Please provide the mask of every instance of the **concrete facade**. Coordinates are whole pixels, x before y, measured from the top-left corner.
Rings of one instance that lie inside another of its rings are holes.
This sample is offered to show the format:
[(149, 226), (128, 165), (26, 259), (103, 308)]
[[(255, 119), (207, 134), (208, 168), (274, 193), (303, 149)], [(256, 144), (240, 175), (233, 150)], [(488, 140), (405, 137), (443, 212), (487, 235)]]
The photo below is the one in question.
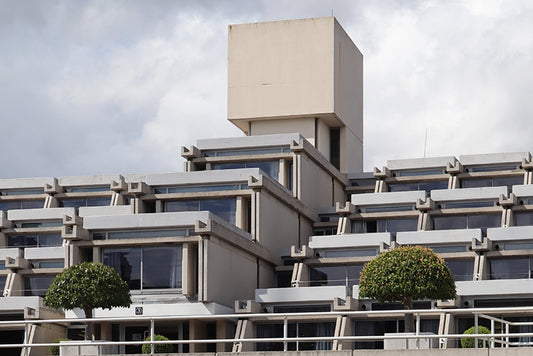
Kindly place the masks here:
[[(228, 119), (245, 133), (244, 137), (199, 140), (195, 146), (181, 148), (185, 172), (67, 177), (0, 179), (0, 283), (3, 287), (0, 318), (20, 321), (0, 329), (0, 345), (13, 341), (35, 343), (50, 342), (61, 336), (78, 340), (84, 333), (81, 310), (51, 311), (41, 301), (53, 277), (71, 265), (84, 261), (102, 262), (114, 268), (129, 285), (134, 303), (128, 308), (94, 309), (96, 339), (132, 342), (118, 347), (121, 353), (136, 354), (150, 327), (150, 318), (179, 317), (158, 322), (154, 332), (185, 343), (173, 346), (176, 353), (233, 351), (253, 355), (248, 351), (308, 351), (310, 356), (328, 353), (370, 355), (387, 346), (382, 340), (370, 337), (403, 331), (403, 312), (398, 304), (359, 298), (359, 275), (365, 263), (381, 253), (403, 244), (429, 246), (446, 261), (456, 281), (458, 297), (451, 301), (417, 301), (416, 308), (424, 311), (419, 330), (437, 335), (461, 334), (475, 323), (471, 308), (485, 308), (483, 314), (501, 307), (525, 308), (493, 311), (517, 332), (528, 332), (533, 320), (533, 278), (533, 166), (529, 152), (393, 160), (371, 172), (362, 172), (363, 142), (362, 55), (334, 17), (229, 26)], [(358, 336), (359, 340), (266, 341), (205, 343), (205, 339), (279, 338), (284, 337), (327, 337)], [(430, 353), (478, 354), (487, 350), (458, 350), (458, 340), (447, 337), (429, 344), (441, 348)], [(25, 335), (20, 320), (39, 320)], [(395, 350), (394, 354), (417, 355), (429, 351)], [(496, 354), (520, 355), (522, 351), (490, 350)], [(42, 348), (32, 347), (30, 355), (46, 354)], [(521, 335), (524, 347), (532, 337)], [(481, 318), (480, 324), (490, 326), (490, 320)], [(399, 342), (411, 346), (404, 336)], [(50, 325), (43, 321), (57, 319)]]

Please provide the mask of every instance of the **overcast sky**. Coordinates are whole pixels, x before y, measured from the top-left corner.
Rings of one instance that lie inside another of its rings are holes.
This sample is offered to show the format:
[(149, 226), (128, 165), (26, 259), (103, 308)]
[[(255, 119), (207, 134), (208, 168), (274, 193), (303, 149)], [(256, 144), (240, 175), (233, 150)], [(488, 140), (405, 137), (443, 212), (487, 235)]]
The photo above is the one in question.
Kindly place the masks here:
[(353, 1), (294, 0), (174, 1), (40, 1), (0, 0), (0, 178), (173, 171), (182, 170), (181, 145), (193, 145), (198, 138), (242, 136), (226, 119), (227, 29), (228, 24), (335, 15), (364, 55), (365, 95), (365, 170), (384, 165), (388, 159), (423, 157), (426, 128), (428, 133), (427, 156), (437, 156), (533, 150), (533, 89), (533, 1), (454, 1)]

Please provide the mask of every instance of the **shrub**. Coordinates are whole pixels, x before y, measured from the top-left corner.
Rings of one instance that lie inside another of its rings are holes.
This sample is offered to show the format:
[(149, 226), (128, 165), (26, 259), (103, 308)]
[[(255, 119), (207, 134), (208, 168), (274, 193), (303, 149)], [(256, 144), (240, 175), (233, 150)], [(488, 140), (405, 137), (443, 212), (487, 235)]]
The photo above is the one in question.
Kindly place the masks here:
[[(157, 353), (168, 353), (172, 352), (173, 345), (171, 344), (154, 344), (154, 352)], [(145, 354), (150, 354), (151, 352), (151, 345), (149, 344), (143, 344), (142, 347), (142, 353)], [(154, 341), (165, 341), (169, 340), (168, 338), (162, 335), (156, 335), (158, 334), (154, 335)], [(152, 338), (148, 337), (144, 340), (149, 342)]]
[[(60, 353), (60, 349), (59, 345), (57, 346), (51, 346), (49, 349), (50, 355), (55, 356), (59, 355)], [(58, 343), (61, 341), (70, 341), (70, 339), (66, 338), (60, 338), (58, 339), (53, 342)]]
[[(473, 338), (461, 338), (461, 344), (462, 348), (474, 348), (475, 346), (475, 339)], [(483, 326), (478, 326), (478, 334), (490, 334), (490, 330), (487, 328)], [(463, 333), (464, 334), (475, 334), (475, 326), (472, 326)], [(483, 346), (484, 348), (484, 339), (479, 338), (481, 339), (478, 339), (478, 347), (482, 348)], [(485, 343), (486, 345), (486, 341), (485, 339)]]

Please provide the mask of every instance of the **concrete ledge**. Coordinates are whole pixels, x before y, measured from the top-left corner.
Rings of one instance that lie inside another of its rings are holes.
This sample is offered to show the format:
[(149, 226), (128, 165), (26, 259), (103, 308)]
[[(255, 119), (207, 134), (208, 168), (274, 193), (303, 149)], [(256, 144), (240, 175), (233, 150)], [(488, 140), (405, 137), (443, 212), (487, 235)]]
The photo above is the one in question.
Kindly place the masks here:
[(504, 164), (509, 163), (516, 163), (521, 164), (523, 157), (529, 162), (531, 158), (531, 154), (528, 152), (511, 152), (509, 153), (504, 153), (482, 154), (463, 155), (459, 156), (459, 160), (463, 166), (490, 165)]
[(122, 215), (104, 216), (88, 216), (84, 218), (83, 227), (88, 230), (117, 229), (152, 228), (163, 227), (194, 226), (196, 220), (205, 221), (209, 219), (215, 219), (214, 215), (206, 211), (192, 212), (153, 213), (141, 214)]
[(345, 234), (339, 235), (317, 236), (310, 236), (309, 247), (314, 249), (335, 248), (343, 248), (352, 247), (356, 248), (367, 247), (379, 247), (381, 242), (383, 242), (390, 246), (391, 240), (391, 233), (360, 233), (356, 234)]
[(346, 300), (347, 296), (347, 288), (344, 286), (319, 286), (315, 287), (280, 288), (256, 289), (255, 296), (255, 301), (259, 303), (272, 303), (295, 302), (300, 302), (333, 301), (335, 297)]
[(477, 297), (486, 296), (493, 296), (501, 298), (508, 298), (512, 296), (531, 297), (533, 296), (533, 280), (529, 279), (505, 279), (500, 280), (490, 280), (468, 281), (456, 281), (457, 295), (462, 296), (473, 296)]
[(469, 188), (453, 189), (431, 190), (431, 199), (438, 202), (443, 201), (450, 201), (473, 200), (488, 200), (490, 199), (499, 200), (501, 195), (507, 198), (507, 187), (501, 186), (503, 187), (489, 187)]
[(403, 245), (416, 245), (445, 244), (464, 243), (470, 245), (473, 238), (481, 242), (482, 238), (482, 233), (481, 229), (462, 229), (460, 230), (440, 230), (422, 231), (400, 232), (397, 233), (396, 242)]
[(425, 158), (407, 159), (387, 160), (387, 168), (391, 170), (412, 170), (432, 168), (440, 168), (445, 169), (448, 163), (454, 164), (458, 160), (453, 156), (445, 156), (441, 157), (431, 157)]
[(9, 210), (8, 213), (8, 219), (11, 221), (38, 220), (63, 220), (64, 215), (75, 216), (75, 208), (48, 208), (46, 209), (31, 209)]
[(119, 215), (126, 215), (133, 214), (133, 205), (118, 205), (116, 206), (102, 206), (80, 207), (79, 210), (79, 217), (96, 216)]
[(498, 228), (487, 228), (487, 237), (494, 242), (497, 241), (511, 241), (528, 240), (533, 241), (533, 226), (510, 226), (512, 227)]
[(352, 195), (352, 199), (351, 203), (357, 206), (375, 205), (396, 204), (416, 204), (418, 199), (425, 201), (426, 197), (426, 191), (407, 191), (405, 192), (392, 192), (374, 193), (370, 193), (356, 194)]
[(182, 172), (146, 175), (146, 183), (151, 186), (158, 186), (183, 185), (206, 184), (212, 185), (218, 183), (234, 183), (238, 182), (247, 183), (249, 176), (257, 176), (261, 173), (259, 168), (245, 168), (241, 169), (219, 170), (194, 171), (192, 172)]

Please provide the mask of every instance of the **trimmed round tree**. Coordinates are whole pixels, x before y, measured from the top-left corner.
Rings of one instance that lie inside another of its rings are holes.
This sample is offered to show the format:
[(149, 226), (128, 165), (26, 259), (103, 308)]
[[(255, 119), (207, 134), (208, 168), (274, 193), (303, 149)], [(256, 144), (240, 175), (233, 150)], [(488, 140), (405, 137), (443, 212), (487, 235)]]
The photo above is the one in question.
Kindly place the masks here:
[[(359, 298), (369, 298), (377, 300), (381, 303), (400, 301), (406, 309), (412, 309), (413, 300), (429, 299), (434, 300), (452, 299), (456, 297), (456, 290), (455, 283), (449, 269), (442, 258), (430, 249), (418, 246), (402, 246), (377, 256), (366, 264), (361, 273), (359, 287)], [(412, 314), (406, 314), (405, 321), (405, 329), (410, 332), (414, 330), (414, 320)]]
[[(101, 263), (89, 262), (84, 262), (65, 269), (63, 272), (57, 275), (48, 289), (44, 298), (44, 304), (49, 307), (57, 309), (62, 308), (68, 310), (79, 308), (83, 310), (85, 314), (85, 318), (92, 318), (92, 310), (98, 308), (129, 307), (131, 304), (131, 298), (129, 288), (127, 284), (118, 274), (114, 269)], [(92, 339), (92, 325), (88, 322), (88, 331), (86, 334), (86, 339)]]

